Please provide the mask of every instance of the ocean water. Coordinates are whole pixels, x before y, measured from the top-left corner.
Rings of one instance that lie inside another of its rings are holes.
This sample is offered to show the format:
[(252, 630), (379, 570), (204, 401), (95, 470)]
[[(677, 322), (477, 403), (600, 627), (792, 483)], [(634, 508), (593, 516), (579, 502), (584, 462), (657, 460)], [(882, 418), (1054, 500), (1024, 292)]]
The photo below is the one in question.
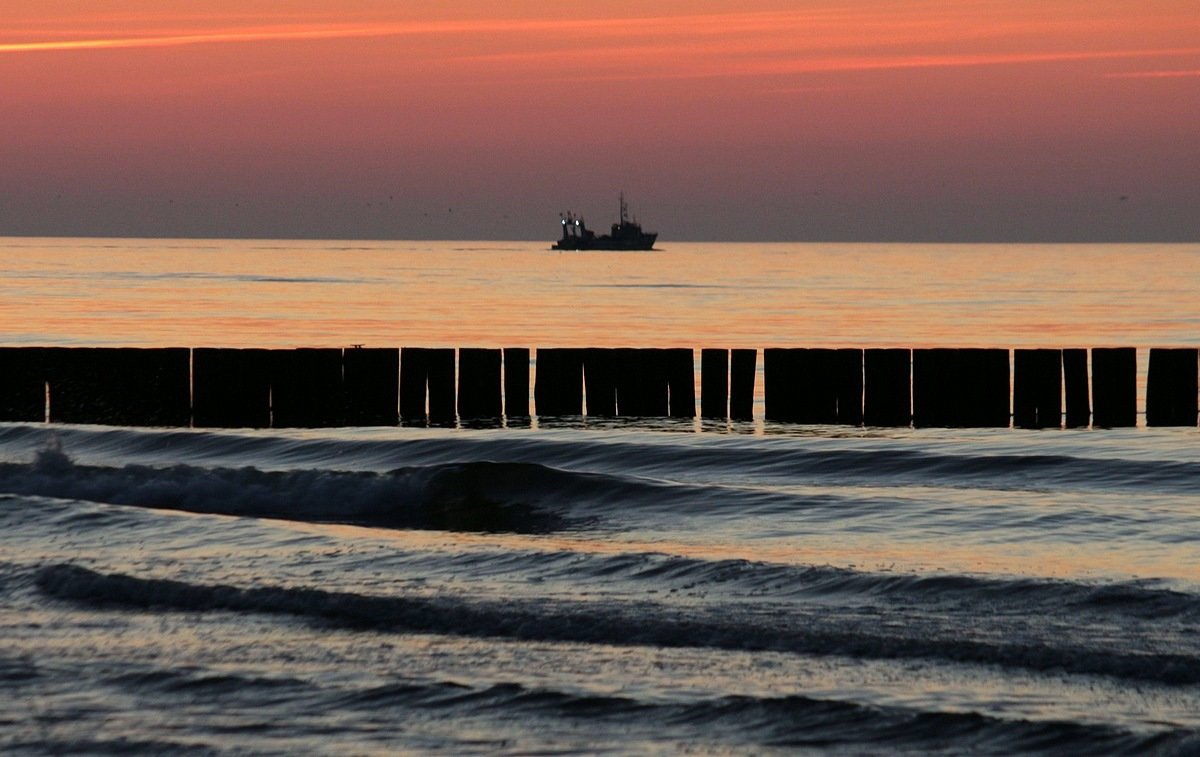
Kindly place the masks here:
[[(0, 423), (0, 749), (18, 753), (793, 753), (1200, 753), (1200, 428), (1039, 430), (894, 429), (773, 424), (755, 421), (539, 419), (529, 428), (174, 429)], [(144, 346), (1000, 346), (1138, 346), (1177, 346), (1200, 342), (1200, 246), (663, 245), (652, 253), (555, 253), (542, 243), (380, 243), (0, 239), (0, 345)]]

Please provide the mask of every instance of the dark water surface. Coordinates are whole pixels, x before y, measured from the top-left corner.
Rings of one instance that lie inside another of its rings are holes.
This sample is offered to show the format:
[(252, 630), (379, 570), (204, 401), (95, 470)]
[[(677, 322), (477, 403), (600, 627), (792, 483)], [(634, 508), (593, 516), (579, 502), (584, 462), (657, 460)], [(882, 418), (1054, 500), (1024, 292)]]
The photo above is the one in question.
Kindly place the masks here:
[[(1200, 749), (1200, 430), (958, 430), (574, 421), (526, 429), (337, 429), (317, 431), (215, 431), (0, 424), (0, 728), (0, 749), (29, 753), (762, 752), (1194, 753)], [(7, 345), (370, 346), (1196, 346), (1200, 247), (667, 245), (661, 253), (577, 255), (516, 244), (7, 240), (0, 247), (0, 342)]]

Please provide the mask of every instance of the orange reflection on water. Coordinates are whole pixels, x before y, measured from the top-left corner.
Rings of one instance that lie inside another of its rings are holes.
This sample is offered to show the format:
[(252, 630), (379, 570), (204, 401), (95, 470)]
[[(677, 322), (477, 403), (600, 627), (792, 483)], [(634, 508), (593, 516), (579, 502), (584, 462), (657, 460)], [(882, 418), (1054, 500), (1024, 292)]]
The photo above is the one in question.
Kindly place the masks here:
[(989, 245), (731, 244), (663, 243), (663, 250), (646, 253), (562, 253), (549, 250), (549, 243), (192, 241), (186, 240), (7, 240), (0, 240), (0, 315), (4, 344), (269, 347), (410, 346), (678, 346), (1029, 347), (1194, 345), (1200, 318), (1193, 297), (1200, 278), (1200, 245)]
[(896, 540), (885, 534), (853, 535), (843, 532), (831, 535), (756, 540), (752, 543), (731, 539), (718, 530), (709, 535), (683, 534), (658, 540), (637, 540), (614, 536), (591, 538), (567, 533), (534, 535), (408, 530), (391, 530), (345, 525), (280, 521), (275, 524), (307, 533), (332, 535), (342, 539), (378, 539), (411, 551), (435, 551), (562, 552), (601, 555), (640, 553), (668, 555), (707, 561), (744, 560), (799, 566), (825, 566), (874, 572), (1034, 576), (1044, 579), (1130, 579), (1150, 576), (1200, 585), (1200, 557), (1190, 545), (1156, 545), (1154, 552), (1135, 556), (1126, 550), (1106, 550), (1093, 542), (1080, 549), (1059, 543), (958, 544), (932, 534), (928, 540)]

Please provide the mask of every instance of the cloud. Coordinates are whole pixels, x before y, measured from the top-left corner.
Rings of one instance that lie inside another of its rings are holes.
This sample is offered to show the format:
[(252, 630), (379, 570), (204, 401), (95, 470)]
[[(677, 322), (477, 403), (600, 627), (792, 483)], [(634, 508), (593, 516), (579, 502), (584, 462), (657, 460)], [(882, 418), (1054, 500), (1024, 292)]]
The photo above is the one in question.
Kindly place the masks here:
[[(337, 20), (298, 16), (276, 16), (269, 25), (238, 25), (239, 16), (224, 14), (207, 17), (170, 14), (125, 17), (108, 15), (62, 20), (39, 29), (8, 29), (8, 34), (36, 35), (35, 39), (0, 41), (0, 53), (143, 48), (282, 40), (302, 40), (419, 35), (454, 37), (473, 34), (493, 36), (490, 41), (503, 40), (506, 34), (530, 34), (535, 42), (568, 40), (578, 53), (641, 42), (694, 45), (703, 40), (725, 47), (736, 41), (743, 45), (760, 44), (768, 40), (799, 42), (807, 48), (852, 45), (975, 39), (984, 36), (1004, 36), (1029, 27), (1023, 20), (964, 25), (952, 16), (929, 15), (914, 19), (869, 13), (861, 9), (816, 9), (800, 11), (759, 11), (636, 17), (584, 18), (573, 15), (519, 19), (487, 18), (420, 21), (365, 20), (348, 23), (344, 14)], [(227, 24), (219, 29), (195, 26), (216, 21)], [(74, 38), (62, 28), (75, 26)], [(161, 28), (134, 28), (153, 23)], [(110, 31), (113, 27), (125, 30), (120, 35)]]
[(675, 36), (694, 34), (704, 29), (751, 32), (776, 27), (772, 22), (779, 14), (750, 13), (660, 18), (580, 19), (576, 18), (528, 19), (473, 19), (449, 21), (405, 22), (367, 22), (355, 24), (313, 23), (198, 30), (192, 29), (117, 36), (100, 36), (101, 32), (80, 30), (76, 38), (46, 39), (0, 42), (0, 53), (21, 53), (166, 47), (209, 44), (426, 35), (494, 34), (519, 32), (548, 33), (569, 31), (575, 39), (592, 34), (625, 39), (631, 34), (661, 36), (664, 28), (672, 29)]
[(1193, 69), (1191, 70), (1167, 70), (1124, 72), (1105, 73), (1105, 78), (1173, 78), (1200, 77), (1200, 69)]
[(42, 41), (0, 43), (0, 53), (17, 53), (167, 47), (222, 43), (240, 43), (266, 41), (312, 40), (364, 37), (396, 36), (430, 31), (423, 25), (402, 26), (390, 24), (375, 25), (296, 27), (240, 28), (188, 33), (98, 38), (66, 39)]
[(1188, 48), (1046, 52), (1028, 53), (1022, 52), (987, 54), (969, 54), (838, 57), (821, 59), (800, 59), (789, 61), (773, 61), (760, 64), (750, 64), (744, 69), (748, 73), (774, 74), (779, 73), (799, 73), (947, 67), (993, 66), (1135, 58), (1167, 57), (1200, 54), (1200, 47)]
[[(527, 62), (529, 70), (540, 80), (567, 82), (674, 80), (793, 76), (915, 69), (988, 67), (1186, 56), (1200, 55), (1200, 47), (1181, 48), (1074, 51), (941, 54), (936, 53), (895, 55), (877, 54), (836, 55), (818, 54), (816, 50), (798, 49), (790, 53), (774, 50), (758, 55), (742, 55), (736, 48), (725, 55), (701, 47), (682, 50), (660, 45), (609, 50), (589, 50), (567, 49), (529, 53), (502, 53), (456, 57), (457, 61), (487, 67), (498, 63)], [(579, 74), (564, 73), (563, 63), (584, 62), (588, 64)], [(1142, 76), (1177, 76), (1194, 75), (1198, 72), (1148, 72)]]
[[(498, 64), (511, 76), (542, 81), (616, 81), (798, 76), (808, 74), (913, 69), (1018, 65), (1198, 55), (1200, 47), (1118, 49), (1071, 49), (1072, 41), (1063, 38), (1061, 50), (1018, 50), (1014, 38), (1006, 51), (962, 52), (964, 40), (977, 43), (982, 36), (1018, 36), (1029, 29), (1029, 19), (1014, 17), (1003, 23), (964, 23), (956, 14), (878, 18), (853, 9), (812, 9), (805, 11), (744, 12), (633, 18), (555, 18), (334, 22), (295, 18), (270, 25), (239, 26), (228, 16), (222, 28), (178, 27), (120, 34), (90, 28), (60, 39), (40, 38), (0, 42), (0, 54), (43, 53), (225, 44), (417, 36), (458, 40), (458, 45), (434, 52), (442, 61), (492, 69)], [(1167, 78), (1200, 76), (1200, 70), (1163, 70), (1106, 74), (1112, 78)], [(1099, 22), (1083, 19), (1079, 28), (1091, 29)], [(563, 45), (564, 38), (585, 43)]]

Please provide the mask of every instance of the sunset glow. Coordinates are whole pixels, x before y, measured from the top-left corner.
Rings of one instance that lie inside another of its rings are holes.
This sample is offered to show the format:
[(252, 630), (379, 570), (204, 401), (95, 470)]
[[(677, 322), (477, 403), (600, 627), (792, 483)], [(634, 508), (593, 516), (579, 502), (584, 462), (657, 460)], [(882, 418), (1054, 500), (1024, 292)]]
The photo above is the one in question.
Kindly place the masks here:
[(125, 3), (120, 13), (92, 9), (91, 4), (33, 1), (7, 12), (0, 38), (0, 162), (0, 234), (539, 238), (565, 207), (606, 209), (619, 188), (674, 238), (908, 239), (1200, 239), (1200, 135), (1200, 13), (1190, 1), (1153, 0), (1134, 9), (1120, 2), (983, 2), (665, 3), (648, 13), (631, 5), (527, 2), (496, 8), (484, 4), (266, 3), (249, 10), (231, 3)]

